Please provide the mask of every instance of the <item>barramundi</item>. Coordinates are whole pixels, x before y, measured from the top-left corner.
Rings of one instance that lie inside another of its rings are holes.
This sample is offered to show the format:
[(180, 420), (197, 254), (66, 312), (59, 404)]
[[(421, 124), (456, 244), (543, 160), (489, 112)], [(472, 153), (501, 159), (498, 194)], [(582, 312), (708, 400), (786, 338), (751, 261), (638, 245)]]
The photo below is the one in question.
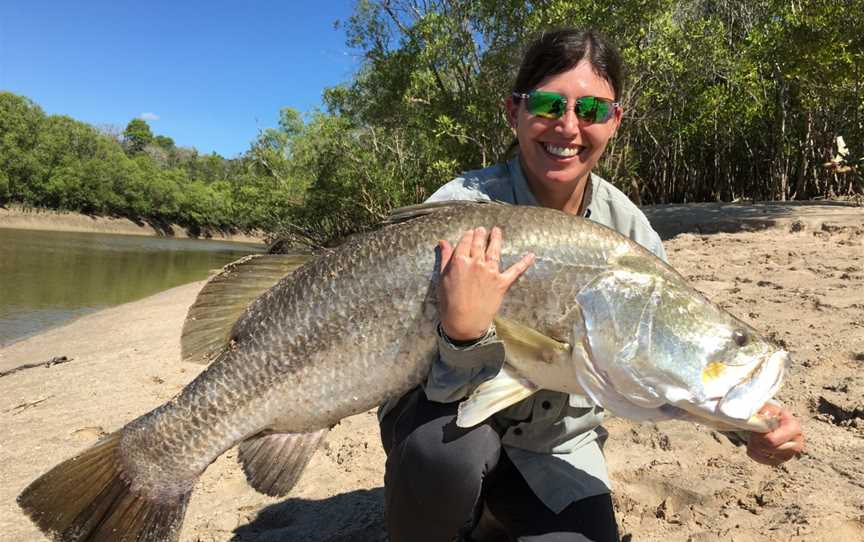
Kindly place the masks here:
[(183, 338), (183, 359), (207, 361), (210, 365), (173, 399), (135, 420), (29, 484), (17, 502), (42, 531), (57, 540), (176, 541), (194, 482), (215, 459), (237, 444), (242, 466), (252, 487), (273, 496), (287, 495), (328, 430), (342, 419), (377, 406), (422, 383), (436, 357), (438, 241), (443, 238), (455, 244), (466, 229), (498, 226), (503, 230), (502, 266), (509, 266), (527, 252), (535, 253), (534, 263), (509, 289), (495, 322), (507, 356), (504, 370), (482, 385), (461, 405), (457, 423), (468, 427), (543, 388), (583, 395), (615, 414), (638, 420), (684, 418), (726, 429), (768, 431), (772, 427), (756, 413), (780, 388), (788, 353), (690, 287), (681, 275), (640, 245), (602, 225), (550, 209), (500, 204), (453, 203), (411, 209), (376, 231), (359, 236), (302, 264), (275, 256), (250, 258), (228, 267), (203, 289), (187, 318)]

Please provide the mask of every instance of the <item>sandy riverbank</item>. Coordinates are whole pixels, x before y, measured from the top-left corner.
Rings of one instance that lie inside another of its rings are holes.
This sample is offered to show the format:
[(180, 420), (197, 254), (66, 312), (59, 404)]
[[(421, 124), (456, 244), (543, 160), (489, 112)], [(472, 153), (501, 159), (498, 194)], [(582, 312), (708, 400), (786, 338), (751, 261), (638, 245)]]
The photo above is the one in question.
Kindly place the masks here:
[(158, 227), (144, 222), (138, 223), (126, 218), (94, 216), (66, 212), (38, 209), (25, 209), (19, 206), (0, 207), (0, 228), (73, 232), (120, 234), (126, 235), (163, 236), (182, 238), (209, 238), (221, 240), (252, 243), (262, 243), (262, 237), (240, 232), (211, 231), (202, 236), (192, 234), (184, 228), (177, 225)]
[[(780, 397), (803, 421), (808, 441), (803, 457), (777, 469), (754, 464), (741, 451), (708, 429), (684, 423), (637, 424), (615, 418), (607, 423), (611, 436), (606, 448), (621, 531), (636, 541), (864, 541), (864, 269), (864, 209), (847, 207), (837, 209), (791, 206), (785, 210), (743, 207), (736, 210), (754, 217), (753, 231), (728, 231), (716, 234), (684, 233), (665, 242), (672, 264), (698, 288), (735, 314), (784, 342), (793, 354), (793, 367)], [(13, 498), (36, 476), (124, 423), (169, 399), (202, 368), (179, 361), (179, 334), (185, 312), (203, 283), (194, 283), (85, 317), (0, 350), (0, 371), (62, 355), (74, 360), (51, 368), (26, 369), (0, 378), (0, 465), (0, 533), (8, 540), (43, 540), (17, 508)], [(369, 412), (345, 420), (332, 431), (289, 498), (274, 499), (257, 494), (245, 484), (233, 449), (214, 463), (196, 485), (181, 539), (185, 541), (383, 541), (383, 459), (374, 414)], [(696, 232), (712, 231), (715, 207), (670, 206), (649, 211), (665, 228)]]

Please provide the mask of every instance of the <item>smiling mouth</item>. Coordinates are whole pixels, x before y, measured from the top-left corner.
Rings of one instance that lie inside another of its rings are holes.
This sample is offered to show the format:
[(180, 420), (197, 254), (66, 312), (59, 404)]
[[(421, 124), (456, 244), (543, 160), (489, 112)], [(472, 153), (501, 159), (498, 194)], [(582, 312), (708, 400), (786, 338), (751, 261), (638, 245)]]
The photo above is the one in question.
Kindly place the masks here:
[(546, 152), (556, 158), (572, 158), (581, 154), (585, 147), (581, 146), (560, 146), (547, 143), (541, 143), (542, 146)]

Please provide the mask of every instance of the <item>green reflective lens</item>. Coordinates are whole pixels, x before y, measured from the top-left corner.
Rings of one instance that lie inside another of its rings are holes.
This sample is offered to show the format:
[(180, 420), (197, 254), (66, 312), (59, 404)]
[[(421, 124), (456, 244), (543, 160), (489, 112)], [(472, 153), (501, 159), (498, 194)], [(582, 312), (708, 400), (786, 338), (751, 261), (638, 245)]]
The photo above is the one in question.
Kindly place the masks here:
[(595, 97), (581, 97), (576, 101), (575, 112), (578, 117), (582, 119), (600, 123), (605, 122), (609, 117), (612, 109), (611, 102)]
[[(526, 94), (514, 93), (514, 97), (521, 99), (526, 99), (526, 109), (530, 114), (550, 119), (557, 119), (562, 117), (566, 110), (567, 99), (563, 95), (553, 92), (536, 90)], [(610, 119), (617, 104), (608, 99), (590, 96), (585, 96), (576, 100), (574, 112), (579, 119), (593, 123), (604, 123)]]
[(529, 113), (547, 118), (553, 119), (560, 118), (564, 113), (566, 109), (566, 98), (559, 94), (551, 92), (539, 91), (532, 91), (528, 96), (526, 107)]

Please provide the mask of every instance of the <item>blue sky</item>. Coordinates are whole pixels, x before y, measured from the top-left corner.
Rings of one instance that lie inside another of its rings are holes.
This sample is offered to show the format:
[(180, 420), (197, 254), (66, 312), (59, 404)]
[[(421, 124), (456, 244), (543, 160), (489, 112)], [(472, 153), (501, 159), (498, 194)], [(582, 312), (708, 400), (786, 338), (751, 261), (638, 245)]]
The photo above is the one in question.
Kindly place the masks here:
[(260, 129), (276, 126), (279, 109), (287, 106), (306, 112), (320, 106), (323, 89), (349, 81), (359, 64), (358, 53), (346, 47), (344, 30), (334, 28), (334, 21), (349, 18), (354, 0), (298, 1), (175, 1), (151, 0), (147, 2), (89, 0), (77, 1), (0, 0), (0, 88), (32, 99), (50, 114), (65, 114), (87, 123), (125, 126), (130, 119), (144, 115), (154, 132), (172, 137), (177, 144), (232, 157), (245, 151)]

